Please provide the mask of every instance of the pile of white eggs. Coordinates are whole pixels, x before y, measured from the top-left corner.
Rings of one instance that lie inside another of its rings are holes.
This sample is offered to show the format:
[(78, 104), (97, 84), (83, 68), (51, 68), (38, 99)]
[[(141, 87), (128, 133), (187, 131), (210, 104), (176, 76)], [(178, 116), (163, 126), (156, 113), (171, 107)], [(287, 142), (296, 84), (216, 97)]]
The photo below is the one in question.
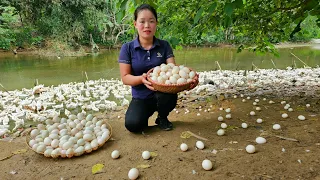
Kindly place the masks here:
[(97, 149), (101, 146), (108, 140), (111, 135), (108, 125), (103, 120), (99, 120), (91, 114), (86, 115), (83, 113), (79, 113), (76, 115), (71, 114), (67, 118), (61, 118), (57, 116), (52, 119), (46, 120), (46, 124), (38, 124), (37, 127), (30, 132), (30, 138), (28, 144), (34, 151), (47, 157), (51, 157), (55, 158), (60, 157), (66, 157), (70, 158), (74, 156), (79, 156), (85, 153), (89, 153), (92, 151)]
[(178, 66), (172, 63), (167, 63), (169, 64), (162, 64), (159, 66), (157, 66), (155, 67), (150, 75), (151, 80), (158, 83), (163, 84), (169, 85), (172, 84), (182, 84), (186, 83), (191, 82), (194, 77), (195, 77), (196, 73), (188, 68), (182, 65)]

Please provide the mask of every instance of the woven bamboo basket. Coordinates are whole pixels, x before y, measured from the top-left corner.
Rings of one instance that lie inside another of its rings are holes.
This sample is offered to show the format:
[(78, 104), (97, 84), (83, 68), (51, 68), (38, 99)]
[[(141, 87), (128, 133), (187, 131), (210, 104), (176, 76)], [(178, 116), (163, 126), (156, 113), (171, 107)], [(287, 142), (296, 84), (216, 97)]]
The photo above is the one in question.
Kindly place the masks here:
[(84, 151), (84, 153), (82, 154), (78, 154), (74, 153), (68, 156), (66, 155), (59, 155), (55, 157), (50, 156), (46, 156), (45, 155), (46, 154), (42, 153), (39, 153), (33, 150), (31, 146), (30, 147), (29, 142), (31, 139), (30, 134), (33, 129), (34, 129), (36, 128), (31, 129), (31, 130), (26, 136), (26, 143), (29, 148), (33, 151), (39, 154), (42, 154), (43, 155), (46, 157), (53, 158), (60, 158), (58, 157), (65, 158), (70, 158), (76, 156), (80, 156), (82, 155), (91, 153), (91, 152), (96, 150), (103, 146), (110, 138), (112, 134), (112, 128), (110, 124), (108, 122), (104, 121), (104, 125), (105, 123), (108, 127), (109, 132), (110, 130), (110, 134), (108, 138), (100, 145), (98, 145), (98, 147), (94, 149), (92, 149), (88, 151)]
[[(175, 94), (182, 91), (189, 89), (191, 84), (192, 84), (192, 81), (187, 83), (179, 84), (165, 84), (156, 82), (151, 79), (151, 74), (154, 68), (151, 68), (147, 73), (147, 80), (152, 83), (152, 85), (155, 89), (156, 90), (161, 92)], [(194, 71), (190, 68), (189, 67), (190, 71)]]

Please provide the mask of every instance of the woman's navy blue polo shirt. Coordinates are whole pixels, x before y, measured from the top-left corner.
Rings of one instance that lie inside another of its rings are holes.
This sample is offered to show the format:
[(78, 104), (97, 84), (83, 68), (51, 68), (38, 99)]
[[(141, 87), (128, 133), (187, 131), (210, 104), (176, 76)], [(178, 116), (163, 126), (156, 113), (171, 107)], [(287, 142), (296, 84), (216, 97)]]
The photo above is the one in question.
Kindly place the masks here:
[[(172, 48), (168, 42), (163, 40), (158, 39), (154, 37), (153, 45), (150, 50), (145, 50), (140, 44), (138, 38), (130, 42), (123, 44), (121, 48), (118, 62), (120, 63), (131, 64), (131, 74), (135, 76), (139, 76), (145, 73), (153, 67), (161, 65), (162, 63), (166, 63), (166, 60), (171, 57), (174, 57)], [(150, 90), (143, 84), (135, 86), (132, 86), (132, 97), (140, 99), (147, 99), (153, 97), (154, 92)]]

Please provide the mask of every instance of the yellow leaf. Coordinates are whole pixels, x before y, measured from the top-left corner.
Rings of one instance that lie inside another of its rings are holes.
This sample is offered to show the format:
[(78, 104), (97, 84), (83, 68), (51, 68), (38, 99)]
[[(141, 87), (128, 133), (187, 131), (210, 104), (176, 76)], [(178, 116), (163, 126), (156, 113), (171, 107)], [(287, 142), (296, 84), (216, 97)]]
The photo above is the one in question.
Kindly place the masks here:
[(185, 131), (181, 133), (180, 137), (186, 139), (191, 137), (191, 134), (187, 131)]
[(152, 157), (156, 157), (157, 155), (157, 153), (155, 152), (150, 152), (151, 156)]
[(151, 167), (151, 165), (147, 164), (141, 164), (136, 167), (138, 168), (145, 169)]
[(101, 171), (104, 167), (104, 165), (102, 164), (95, 164), (92, 168), (92, 174), (95, 174), (101, 172)]

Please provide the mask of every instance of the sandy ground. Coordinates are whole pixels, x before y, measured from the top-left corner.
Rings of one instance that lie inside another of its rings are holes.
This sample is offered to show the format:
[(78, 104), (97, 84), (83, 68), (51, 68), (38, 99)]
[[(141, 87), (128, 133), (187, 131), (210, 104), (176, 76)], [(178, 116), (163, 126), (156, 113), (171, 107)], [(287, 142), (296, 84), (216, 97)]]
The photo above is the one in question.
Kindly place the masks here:
[[(224, 98), (211, 96), (192, 102), (189, 97), (186, 101), (179, 101), (176, 110), (171, 113), (169, 119), (174, 123), (174, 130), (168, 132), (162, 131), (154, 125), (155, 115), (150, 118), (150, 127), (142, 134), (133, 134), (127, 131), (124, 126), (124, 117), (125, 107), (113, 112), (109, 112), (101, 117), (108, 120), (113, 130), (112, 138), (98, 150), (82, 156), (68, 159), (59, 158), (55, 159), (45, 157), (36, 153), (27, 147), (24, 136), (13, 139), (8, 138), (0, 140), (0, 179), (99, 179), (128, 179), (128, 171), (133, 167), (138, 167), (140, 174), (139, 179), (253, 179), (320, 179), (320, 144), (319, 99), (305, 98), (272, 99), (276, 104), (270, 104), (260, 98), (259, 106), (263, 109), (256, 112), (256, 116), (250, 116), (249, 112), (256, 109), (253, 105), (254, 97), (243, 104), (242, 98)], [(226, 116), (226, 112), (218, 109), (231, 107), (232, 118), (223, 121), (229, 125), (224, 136), (218, 136), (216, 133), (222, 123), (217, 120), (218, 115)], [(206, 147), (202, 150), (195, 149), (195, 143), (199, 139), (184, 132), (189, 131), (208, 140), (202, 140)], [(290, 116), (284, 120), (280, 115), (286, 111), (280, 102), (285, 99), (295, 111), (286, 113)], [(204, 159), (210, 159), (213, 163), (213, 169), (209, 171), (202, 169), (201, 164)], [(92, 174), (92, 167), (99, 162), (105, 166), (98, 174)], [(254, 144), (257, 150), (255, 154), (249, 154), (244, 150), (247, 144)], [(146, 150), (153, 152), (153, 157), (149, 160), (142, 160), (141, 153)], [(120, 150), (121, 155), (119, 159), (113, 160), (110, 155), (114, 149)], [(267, 138), (267, 144), (257, 144), (254, 139), (259, 136)], [(179, 150), (180, 143), (188, 143), (189, 149), (186, 153)], [(281, 130), (273, 130), (272, 125), (276, 123), (281, 125)], [(246, 129), (241, 128), (241, 122), (247, 122), (250, 126)], [(296, 118), (300, 114), (306, 117), (306, 121), (301, 121)], [(265, 121), (261, 124), (256, 123), (256, 118), (261, 118)], [(306, 108), (305, 103), (310, 103), (312, 107)], [(189, 109), (189, 113), (185, 114), (185, 109)]]

